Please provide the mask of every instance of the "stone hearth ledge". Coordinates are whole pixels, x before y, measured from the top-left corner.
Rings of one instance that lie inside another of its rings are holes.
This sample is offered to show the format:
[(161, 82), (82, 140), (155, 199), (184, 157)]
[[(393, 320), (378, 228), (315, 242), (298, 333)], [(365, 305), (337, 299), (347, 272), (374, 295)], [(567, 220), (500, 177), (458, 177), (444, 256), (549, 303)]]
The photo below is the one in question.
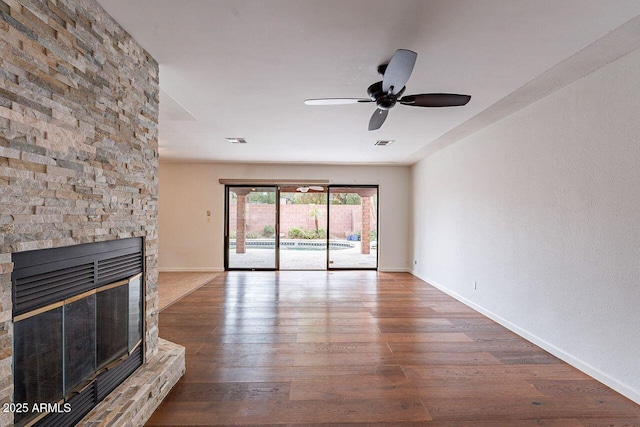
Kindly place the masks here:
[(136, 371), (84, 417), (77, 425), (82, 427), (97, 426), (138, 427), (145, 423), (185, 372), (185, 347), (159, 338), (157, 353)]

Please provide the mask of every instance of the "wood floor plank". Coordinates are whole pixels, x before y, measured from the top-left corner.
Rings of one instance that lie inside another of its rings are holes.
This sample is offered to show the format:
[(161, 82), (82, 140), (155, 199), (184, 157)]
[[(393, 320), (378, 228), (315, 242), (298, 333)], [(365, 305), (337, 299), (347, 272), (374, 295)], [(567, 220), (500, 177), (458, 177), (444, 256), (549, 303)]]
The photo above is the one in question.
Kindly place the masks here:
[(416, 343), (427, 342), (472, 342), (472, 339), (462, 333), (382, 333), (374, 335), (352, 334), (308, 334), (302, 333), (297, 335), (297, 342), (386, 342), (390, 343), (397, 342), (412, 342)]
[(512, 349), (491, 350), (491, 354), (500, 360), (503, 364), (546, 364), (563, 363), (561, 360), (550, 354), (542, 350), (538, 351), (531, 349), (516, 350)]
[(581, 416), (591, 419), (616, 417), (620, 410), (617, 405), (605, 400), (606, 398), (597, 399), (571, 396), (553, 397), (544, 396), (532, 398), (504, 397), (497, 399), (491, 396), (478, 396), (474, 399), (466, 398), (450, 398), (446, 399), (436, 398), (423, 399), (425, 406), (434, 419), (443, 419), (463, 421), (470, 420), (496, 419), (511, 420), (551, 418), (571, 418), (576, 419)]
[[(430, 427), (514, 427), (585, 427), (581, 420), (564, 418), (550, 419), (541, 418), (533, 419), (499, 419), (464, 420), (462, 423), (460, 420), (434, 420), (426, 425)], [(613, 424), (606, 426), (611, 427), (618, 426), (622, 427), (625, 424)]]
[(219, 402), (242, 401), (271, 400), (288, 400), (290, 397), (290, 382), (244, 382), (242, 383), (179, 383), (171, 390), (169, 400), (176, 402), (208, 402), (215, 401)]
[(376, 422), (395, 422), (395, 423), (420, 421), (425, 422), (432, 419), (418, 398), (391, 398), (387, 399), (329, 400), (298, 400), (224, 402), (164, 402), (147, 423), (148, 426), (208, 425), (214, 422), (209, 414), (212, 409), (217, 413), (216, 422), (232, 425), (250, 425), (296, 423), (304, 422), (321, 424), (326, 423), (354, 423), (366, 419)]
[(260, 367), (264, 366), (271, 367), (282, 367), (295, 366), (295, 359), (296, 355), (292, 353), (246, 353), (224, 354), (217, 354), (215, 358), (212, 358), (211, 355), (203, 351), (199, 351), (191, 356), (189, 362), (193, 364), (200, 363), (206, 363), (213, 369), (236, 367)]
[(380, 318), (375, 318), (375, 323), (380, 327), (390, 327), (394, 326), (403, 327), (409, 327), (414, 326), (418, 327), (422, 326), (441, 325), (450, 325), (454, 324), (448, 319), (442, 318), (408, 318), (391, 317), (387, 318), (383, 317), (378, 317)]
[(590, 379), (587, 375), (566, 364), (546, 364), (536, 365), (532, 364), (522, 365), (483, 365), (479, 366), (467, 365), (417, 366), (405, 367), (404, 372), (410, 377), (426, 379), (434, 378), (439, 379), (484, 377), (500, 378), (512, 378), (528, 380), (533, 380), (538, 378), (555, 380)]
[(386, 356), (383, 360), (390, 364), (398, 364), (404, 367), (431, 366), (444, 365), (453, 366), (451, 365), (475, 366), (500, 364), (500, 360), (495, 357), (491, 354), (487, 352), (474, 352), (456, 353), (440, 351), (432, 351), (434, 352), (410, 353), (394, 353), (390, 356)]
[(225, 343), (221, 344), (217, 343), (207, 342), (198, 344), (195, 351), (211, 356), (213, 359), (221, 357), (230, 357), (235, 355), (254, 354), (303, 354), (307, 353), (314, 354), (337, 353), (367, 353), (390, 354), (392, 353), (389, 347), (386, 343)]
[(579, 395), (602, 396), (618, 396), (621, 400), (626, 400), (624, 397), (619, 395), (603, 384), (597, 382), (590, 379), (574, 380), (556, 380), (537, 379), (528, 381), (543, 394), (547, 396)]
[(631, 418), (622, 418), (590, 419), (579, 419), (583, 427), (640, 427), (640, 420), (636, 417)]
[(417, 393), (425, 401), (445, 399), (459, 399), (464, 398), (474, 400), (479, 397), (495, 399), (497, 400), (505, 398), (532, 398), (542, 397), (545, 395), (526, 380), (506, 380), (503, 378), (480, 378), (470, 379), (465, 378), (452, 380), (451, 379), (441, 380), (415, 380), (411, 382), (415, 387)]
[(226, 272), (160, 312), (159, 335), (186, 347), (186, 372), (148, 422), (147, 426), (288, 426), (383, 427), (534, 426), (569, 427), (640, 426), (640, 406), (410, 274), (367, 271), (315, 272)]
[(192, 369), (188, 369), (180, 381), (189, 382), (273, 382), (291, 381), (302, 379), (323, 379), (376, 378), (385, 377), (393, 381), (399, 381), (407, 378), (402, 368), (397, 366), (376, 365), (378, 366), (348, 365), (330, 367), (324, 366), (290, 366), (282, 367), (256, 366), (248, 367), (228, 366), (223, 369), (209, 362), (196, 361), (192, 362), (186, 361)]
[(373, 399), (395, 399), (400, 398), (415, 397), (417, 393), (416, 387), (406, 380), (395, 383), (373, 379), (361, 380), (363, 379), (352, 379), (348, 381), (295, 381), (291, 382), (290, 397), (291, 400), (334, 400)]
[[(540, 349), (527, 341), (512, 341), (508, 342), (502, 341), (484, 341), (482, 342), (474, 342), (472, 346), (467, 342), (453, 342), (443, 343), (441, 342), (437, 344), (437, 350), (445, 352), (465, 353), (470, 352), (489, 352), (503, 350), (532, 350), (532, 353)], [(389, 348), (395, 353), (407, 352), (412, 353), (433, 352), (436, 348), (434, 343), (388, 343)]]
[(462, 333), (471, 332), (482, 332), (493, 331), (501, 327), (494, 325), (455, 325), (451, 324), (447, 325), (440, 325), (437, 324), (433, 325), (403, 325), (399, 326), (395, 325), (379, 325), (378, 327), (381, 333), (391, 333), (416, 332), (420, 333), (439, 332), (458, 332)]

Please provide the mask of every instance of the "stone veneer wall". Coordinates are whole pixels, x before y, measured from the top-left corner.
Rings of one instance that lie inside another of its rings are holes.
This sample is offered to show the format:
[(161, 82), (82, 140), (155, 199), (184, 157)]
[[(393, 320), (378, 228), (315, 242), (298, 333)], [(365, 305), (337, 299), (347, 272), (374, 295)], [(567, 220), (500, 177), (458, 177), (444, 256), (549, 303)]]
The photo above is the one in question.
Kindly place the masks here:
[[(0, 403), (11, 401), (13, 389), (12, 370), (11, 252), (16, 252), (137, 236), (145, 236), (146, 266), (146, 356), (149, 360), (157, 351), (157, 230), (158, 158), (157, 135), (158, 101), (158, 64), (93, 0), (0, 0)], [(13, 415), (0, 412), (0, 425), (11, 425)]]

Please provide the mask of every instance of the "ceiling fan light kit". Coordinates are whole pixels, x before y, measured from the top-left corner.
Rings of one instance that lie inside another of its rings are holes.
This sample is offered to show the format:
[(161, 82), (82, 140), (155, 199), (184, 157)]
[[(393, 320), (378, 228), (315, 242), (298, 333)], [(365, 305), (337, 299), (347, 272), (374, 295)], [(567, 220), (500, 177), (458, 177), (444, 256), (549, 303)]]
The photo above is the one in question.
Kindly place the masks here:
[(310, 99), (305, 100), (305, 105), (334, 105), (364, 103), (375, 102), (377, 107), (370, 119), (368, 130), (378, 130), (385, 121), (388, 115), (388, 110), (392, 108), (398, 103), (409, 106), (422, 107), (449, 107), (466, 105), (472, 96), (466, 95), (443, 93), (417, 94), (401, 97), (405, 90), (405, 86), (413, 70), (417, 57), (417, 53), (406, 49), (398, 49), (388, 64), (383, 64), (378, 67), (378, 72), (383, 76), (383, 80), (370, 85), (367, 91), (369, 99), (355, 98), (332, 98)]
[(226, 137), (228, 138), (224, 138), (229, 142), (235, 144), (246, 144), (247, 142), (245, 138), (233, 137)]
[(296, 189), (296, 191), (304, 193), (308, 193), (310, 189), (313, 192), (324, 192), (324, 187), (320, 186), (301, 186)]

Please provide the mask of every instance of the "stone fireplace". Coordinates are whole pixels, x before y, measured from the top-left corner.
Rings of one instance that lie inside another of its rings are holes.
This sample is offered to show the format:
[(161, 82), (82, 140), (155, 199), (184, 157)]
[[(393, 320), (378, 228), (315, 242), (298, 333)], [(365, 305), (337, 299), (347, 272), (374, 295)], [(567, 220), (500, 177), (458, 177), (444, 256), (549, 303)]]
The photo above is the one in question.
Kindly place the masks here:
[[(28, 399), (13, 375), (14, 366), (33, 356), (33, 348), (19, 341), (22, 334), (62, 340), (62, 381), (53, 374), (50, 382), (35, 381), (40, 388), (36, 400), (49, 393), (58, 402), (91, 388), (102, 372), (135, 360), (137, 351), (143, 364), (132, 369), (134, 373), (105, 397), (79, 424), (141, 425), (184, 371), (184, 348), (158, 339), (157, 262), (158, 151), (157, 132), (159, 86), (157, 62), (93, 0), (0, 0), (0, 404), (23, 403), (15, 399)], [(22, 257), (29, 257), (30, 251), (51, 250), (135, 239), (142, 248), (142, 271), (103, 281), (97, 278), (89, 288), (53, 301), (45, 299), (30, 307), (13, 296), (12, 277), (22, 274)], [(131, 321), (127, 316), (127, 343), (119, 333), (89, 356), (64, 342), (67, 336), (79, 334), (92, 341), (91, 331), (97, 332), (103, 316), (112, 320), (103, 322), (124, 332), (124, 326), (112, 318), (125, 315), (102, 311), (105, 299), (117, 299), (140, 283), (141, 327), (139, 345), (129, 341)], [(13, 425), (14, 413), (0, 411), (0, 425)], [(61, 318), (69, 330), (61, 329), (46, 316)], [(95, 313), (95, 325), (87, 325), (84, 320), (89, 313)], [(60, 360), (53, 346), (49, 346), (53, 360)], [(44, 308), (45, 318), (33, 313)], [(70, 362), (75, 368), (65, 371)]]

